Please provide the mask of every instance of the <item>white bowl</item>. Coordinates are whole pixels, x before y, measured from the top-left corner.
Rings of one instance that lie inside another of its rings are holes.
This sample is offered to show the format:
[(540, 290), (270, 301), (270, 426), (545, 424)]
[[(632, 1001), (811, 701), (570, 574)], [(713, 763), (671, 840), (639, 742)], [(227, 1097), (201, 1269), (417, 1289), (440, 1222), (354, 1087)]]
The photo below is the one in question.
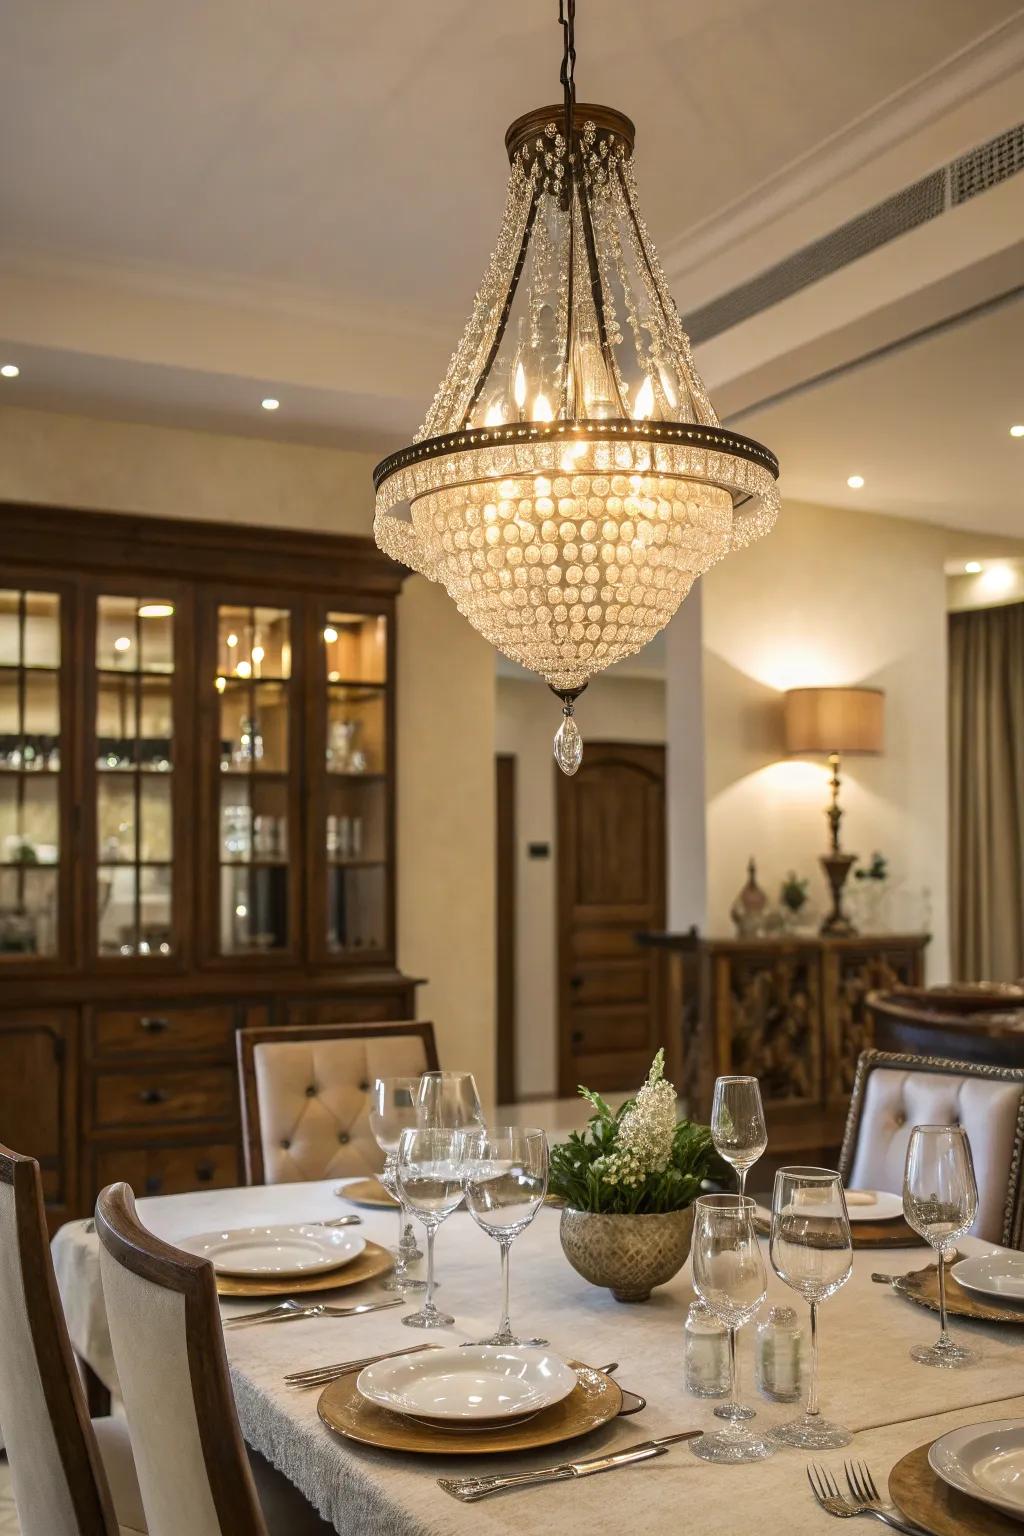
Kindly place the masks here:
[(559, 1402), (571, 1393), (577, 1384), (576, 1372), (557, 1356), (542, 1348), (480, 1345), (429, 1351), (374, 1363), (361, 1370), (355, 1382), (360, 1395), (377, 1406), (408, 1416), (454, 1423), (519, 1419)]
[(205, 1233), (183, 1240), (177, 1245), (191, 1254), (210, 1259), (218, 1273), (241, 1277), (270, 1277), (295, 1278), (340, 1268), (355, 1259), (366, 1247), (366, 1239), (346, 1229), (329, 1228), (313, 1224), (269, 1225)]
[(928, 1460), (933, 1471), (949, 1485), (973, 1498), (981, 1500), (1020, 1520), (1024, 1520), (1024, 1419), (986, 1422), (954, 1430), (936, 1440), (929, 1449)]
[(963, 1259), (952, 1266), (950, 1273), (963, 1288), (991, 1300), (1006, 1303), (1024, 1303), (1024, 1252), (1004, 1252)]

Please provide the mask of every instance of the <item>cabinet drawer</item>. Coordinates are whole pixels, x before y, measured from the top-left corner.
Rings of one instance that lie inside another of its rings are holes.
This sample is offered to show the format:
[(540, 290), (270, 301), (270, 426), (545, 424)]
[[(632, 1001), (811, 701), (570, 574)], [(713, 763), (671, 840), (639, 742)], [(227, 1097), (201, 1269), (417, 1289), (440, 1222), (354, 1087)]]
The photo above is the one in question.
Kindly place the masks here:
[(313, 1025), (337, 1023), (373, 1023), (400, 1020), (409, 1016), (409, 1008), (404, 994), (384, 995), (379, 994), (360, 998), (349, 995), (336, 999), (308, 999), (288, 1001), (286, 1008), (286, 1023), (290, 1025)]
[(229, 1144), (211, 1146), (203, 1144), (183, 1146), (103, 1148), (96, 1151), (94, 1163), (96, 1189), (92, 1197), (108, 1184), (123, 1180), (130, 1185), (137, 1196), (180, 1193), (199, 1189), (233, 1187), (241, 1182), (236, 1148)]
[(164, 1053), (182, 1049), (207, 1052), (230, 1052), (235, 1028), (235, 1009), (229, 1005), (213, 1005), (184, 1008), (173, 1005), (166, 1007), (159, 1003), (152, 1006), (127, 1009), (96, 1010), (93, 1016), (93, 1047), (97, 1055)]
[(237, 1094), (235, 1073), (227, 1067), (180, 1071), (154, 1067), (149, 1072), (96, 1073), (94, 1095), (96, 1128), (107, 1129), (130, 1125), (162, 1125), (185, 1121), (234, 1119)]

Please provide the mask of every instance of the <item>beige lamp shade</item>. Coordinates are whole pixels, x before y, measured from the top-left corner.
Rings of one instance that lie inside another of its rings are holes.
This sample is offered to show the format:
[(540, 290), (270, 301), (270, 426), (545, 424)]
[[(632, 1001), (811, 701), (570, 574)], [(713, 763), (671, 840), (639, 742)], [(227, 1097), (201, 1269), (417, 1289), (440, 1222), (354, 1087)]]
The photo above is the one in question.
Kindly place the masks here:
[(880, 754), (883, 749), (884, 693), (880, 689), (853, 687), (819, 687), (787, 690), (785, 697), (785, 739), (787, 754)]

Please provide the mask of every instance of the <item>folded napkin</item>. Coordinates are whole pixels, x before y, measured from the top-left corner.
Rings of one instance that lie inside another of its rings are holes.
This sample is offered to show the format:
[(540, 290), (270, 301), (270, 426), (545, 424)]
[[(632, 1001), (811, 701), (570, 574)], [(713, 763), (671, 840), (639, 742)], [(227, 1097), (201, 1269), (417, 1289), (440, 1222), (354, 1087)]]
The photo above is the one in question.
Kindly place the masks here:
[(847, 1206), (867, 1206), (877, 1204), (877, 1195), (875, 1191), (859, 1190), (846, 1190), (845, 1194)]

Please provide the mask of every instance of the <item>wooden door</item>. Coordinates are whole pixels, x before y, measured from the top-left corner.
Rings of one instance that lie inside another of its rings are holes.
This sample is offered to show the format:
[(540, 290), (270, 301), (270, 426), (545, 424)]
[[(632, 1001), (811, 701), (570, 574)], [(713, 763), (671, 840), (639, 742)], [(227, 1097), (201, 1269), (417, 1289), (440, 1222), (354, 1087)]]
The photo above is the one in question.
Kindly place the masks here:
[(559, 938), (559, 1094), (571, 1095), (580, 1083), (599, 1090), (638, 1088), (661, 1041), (663, 1019), (657, 951), (637, 946), (635, 934), (665, 927), (665, 747), (586, 742), (582, 766), (575, 778), (567, 778), (556, 769), (557, 803)]

